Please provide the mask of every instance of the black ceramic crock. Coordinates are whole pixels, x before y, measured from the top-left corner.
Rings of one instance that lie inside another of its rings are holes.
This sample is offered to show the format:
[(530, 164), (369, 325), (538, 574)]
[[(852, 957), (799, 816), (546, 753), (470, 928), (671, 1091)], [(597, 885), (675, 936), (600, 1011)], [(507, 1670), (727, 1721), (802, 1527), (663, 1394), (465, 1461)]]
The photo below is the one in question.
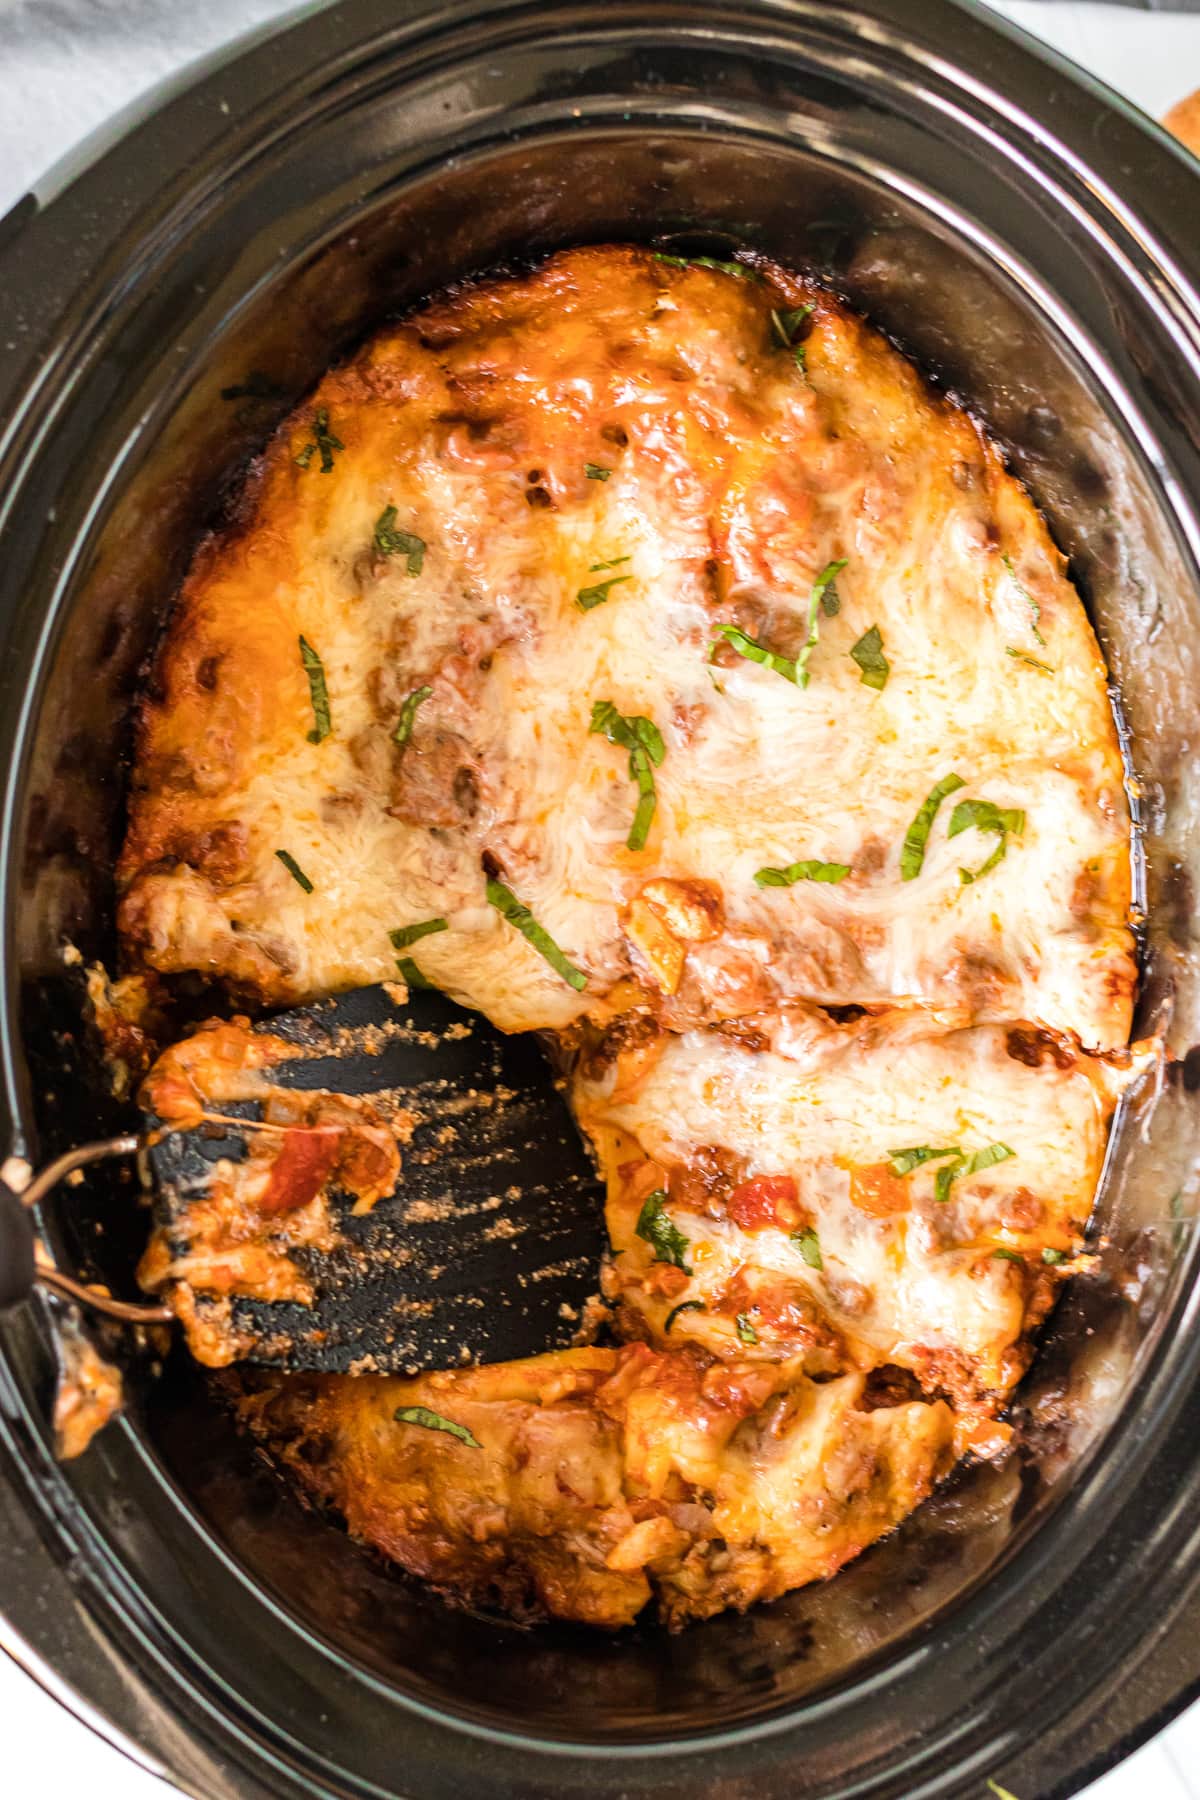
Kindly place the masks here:
[[(1120, 1118), (1103, 1188), (1092, 1275), (1074, 1281), (1017, 1410), (1023, 1449), (1004, 1468), (967, 1471), (833, 1583), (669, 1637), (648, 1626), (612, 1639), (557, 1627), (528, 1632), (453, 1612), (357, 1552), (334, 1524), (299, 1508), (234, 1436), (218, 1401), (177, 1355), (161, 1371), (131, 1355), (129, 1412), (72, 1465), (55, 1465), (47, 1422), (58, 1315), (39, 1299), (0, 1322), (0, 1639), (85, 1717), (207, 1800), (308, 1796), (852, 1800), (986, 1796), (989, 1776), (1025, 1800), (1066, 1797), (1165, 1721), (1200, 1685), (1200, 1361), (1195, 1264), (1200, 1039), (1193, 880), (1200, 857), (1200, 588), (1200, 186), (1185, 156), (1131, 109), (987, 14), (942, 0), (690, 0), (347, 0), (246, 45), (175, 90), (60, 191), (26, 198), (0, 225), (0, 765), (4, 769), (0, 1150), (40, 1159), (123, 1118), (93, 1083), (61, 942), (111, 955), (111, 858), (120, 827), (130, 698), (188, 550), (280, 413), (372, 325), (451, 280), (570, 243), (630, 238), (710, 251), (742, 243), (812, 264), (989, 425), (1046, 513), (1094, 617), (1119, 689), (1144, 852), (1145, 957), (1138, 1029), (1167, 1033), (1174, 1063)], [(63, 1262), (127, 1291), (143, 1223), (130, 1186), (98, 1177), (64, 1195), (45, 1224)]]

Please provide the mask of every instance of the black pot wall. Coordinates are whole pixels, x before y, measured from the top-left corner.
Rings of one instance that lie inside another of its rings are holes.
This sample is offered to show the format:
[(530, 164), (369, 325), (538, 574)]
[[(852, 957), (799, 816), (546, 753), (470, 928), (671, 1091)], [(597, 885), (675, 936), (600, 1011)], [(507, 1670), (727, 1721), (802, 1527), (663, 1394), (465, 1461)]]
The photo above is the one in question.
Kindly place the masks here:
[[(0, 417), (0, 752), (6, 761), (4, 1075), (12, 1145), (42, 1157), (124, 1117), (89, 1082), (76, 993), (60, 971), (61, 938), (111, 954), (111, 859), (120, 828), (129, 700), (196, 531), (220, 517), (247, 457), (326, 365), (379, 321), (449, 281), (572, 242), (627, 238), (718, 250), (740, 242), (817, 266), (940, 381), (968, 399), (1008, 448), (1071, 560), (1121, 686), (1146, 854), (1148, 925), (1140, 1029), (1167, 1031), (1180, 1058), (1200, 1036), (1192, 879), (1200, 863), (1196, 760), (1200, 445), (1200, 246), (1186, 241), (1200, 189), (1184, 158), (1113, 100), (947, 0), (832, 4), (362, 4), (312, 16), (178, 93), (59, 197), (0, 221)], [(232, 1435), (218, 1398), (177, 1358), (161, 1379), (135, 1358), (131, 1415), (65, 1470), (52, 1465), (45, 1426), (54, 1320), (42, 1304), (0, 1324), (0, 1602), (27, 1641), (200, 1795), (613, 1796), (981, 1796), (989, 1774), (1028, 1799), (1069, 1794), (1200, 1683), (1200, 1355), (1192, 1254), (1200, 1129), (1187, 1080), (1200, 1051), (1121, 1119), (1101, 1202), (1108, 1245), (1065, 1302), (1023, 1402), (1026, 1450), (1006, 1469), (967, 1472), (833, 1584), (669, 1638), (650, 1627), (612, 1640), (559, 1628), (529, 1633), (446, 1611), (287, 1497)], [(67, 1196), (49, 1227), (62, 1257), (126, 1289), (142, 1224), (127, 1185), (95, 1179)], [(270, 376), (276, 399), (221, 399), (255, 370)]]

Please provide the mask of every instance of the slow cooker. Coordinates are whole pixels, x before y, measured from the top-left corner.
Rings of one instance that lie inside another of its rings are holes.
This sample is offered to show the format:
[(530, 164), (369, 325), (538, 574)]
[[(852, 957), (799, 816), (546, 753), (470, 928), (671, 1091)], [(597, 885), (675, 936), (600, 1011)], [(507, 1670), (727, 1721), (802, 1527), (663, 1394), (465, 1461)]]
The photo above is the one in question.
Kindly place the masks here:
[[(98, 1080), (64, 943), (113, 961), (111, 866), (122, 813), (131, 701), (189, 551), (281, 414), (370, 327), (451, 281), (575, 242), (629, 239), (720, 255), (741, 244), (813, 266), (987, 424), (1046, 514), (1094, 619), (1114, 677), (1136, 824), (1143, 969), (1137, 1032), (1163, 1036), (1171, 1056), (1118, 1118), (1100, 1196), (1089, 1273), (1072, 1282), (1016, 1407), (1020, 1450), (1002, 1466), (963, 1470), (894, 1535), (826, 1585), (671, 1636), (649, 1626), (611, 1638), (563, 1627), (523, 1630), (450, 1609), (355, 1548), (334, 1522), (302, 1509), (236, 1435), (220, 1398), (178, 1352), (125, 1340), (128, 1409), (75, 1463), (56, 1463), (49, 1420), (62, 1310), (43, 1294), (0, 1319), (0, 1641), (97, 1728), (203, 1797), (659, 1796), (659, 1800), (985, 1798), (989, 1778), (1026, 1800), (1070, 1795), (1154, 1730), (1200, 1688), (1200, 1341), (1195, 1220), (1200, 1203), (1200, 957), (1193, 898), (1200, 857), (1200, 185), (1186, 156), (1131, 108), (978, 7), (923, 0), (344, 0), (240, 45), (163, 96), (62, 188), (26, 197), (0, 224), (0, 740), (4, 941), (0, 1152), (37, 1162), (129, 1121)], [(62, 1267), (128, 1296), (146, 1221), (132, 1183), (100, 1173), (51, 1202), (42, 1223)]]

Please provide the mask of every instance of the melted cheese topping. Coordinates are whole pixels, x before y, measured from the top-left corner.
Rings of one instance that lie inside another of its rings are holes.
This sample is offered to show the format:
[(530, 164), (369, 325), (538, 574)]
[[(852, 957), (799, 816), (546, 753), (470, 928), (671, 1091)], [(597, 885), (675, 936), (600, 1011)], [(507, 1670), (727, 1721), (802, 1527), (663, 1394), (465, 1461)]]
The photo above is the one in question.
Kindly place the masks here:
[[(238, 530), (206, 546), (184, 587), (144, 716), (129, 836), (121, 866), (124, 940), (137, 961), (164, 972), (197, 969), (273, 1003), (394, 976), (388, 929), (437, 915), (451, 926), (415, 955), (429, 978), (507, 1028), (555, 1027), (615, 1005), (631, 976), (677, 1025), (753, 1011), (785, 998), (959, 1007), (972, 1020), (1026, 1018), (1104, 1047), (1126, 1039), (1132, 981), (1127, 820), (1103, 670), (1087, 621), (1037, 514), (964, 415), (930, 397), (902, 358), (827, 295), (773, 269), (756, 283), (623, 250), (563, 254), (526, 279), (472, 290), (382, 337), (323, 385), (267, 452)], [(663, 960), (638, 926), (638, 895), (660, 878), (705, 883), (721, 903), (720, 930)], [(652, 720), (664, 741), (655, 817), (644, 850), (626, 849), (637, 794), (626, 750), (588, 732), (594, 704)], [(793, 660), (806, 642), (810, 588), (827, 563), (844, 558), (835, 616), (819, 612), (806, 689), (724, 647), (709, 661), (718, 624), (731, 623)], [(493, 865), (589, 982), (576, 994), (485, 901), (484, 865)], [(983, 798), (1026, 815), (999, 865), (967, 885), (999, 840), (974, 830), (947, 837), (954, 802)], [(900, 878), (905, 833), (933, 784), (953, 772), (966, 784), (938, 814), (919, 876)], [(844, 882), (758, 889), (756, 870), (809, 858), (849, 865)], [(812, 302), (805, 371), (772, 338), (771, 307)], [(316, 743), (300, 636), (324, 662), (333, 732)], [(891, 671), (881, 692), (863, 684), (850, 648), (875, 624)], [(372, 550), (375, 522), (393, 505), (394, 527), (423, 540), (423, 565)], [(341, 443), (326, 473), (310, 444), (319, 407)], [(392, 740), (405, 698), (427, 686), (407, 745)], [(611, 579), (605, 600), (583, 612), (576, 595)], [(294, 856), (314, 889), (306, 893), (276, 855)]]
[[(1109, 1115), (1125, 1075), (993, 1026), (934, 1034), (920, 1016), (861, 1021), (847, 1028), (807, 1015), (773, 1021), (774, 1048), (752, 1050), (714, 1031), (664, 1037), (619, 1059), (602, 1080), (578, 1082), (574, 1103), (609, 1175), (608, 1226), (615, 1254), (608, 1290), (658, 1340), (672, 1312), (671, 1341), (695, 1340), (720, 1356), (806, 1356), (813, 1371), (897, 1364), (944, 1387), (965, 1404), (999, 1403), (1024, 1369), (1028, 1328), (1046, 1310), (1054, 1284), (1080, 1248), (1105, 1150)], [(668, 1221), (686, 1238), (690, 1279), (673, 1269), (666, 1281), (653, 1243), (637, 1235), (643, 1204), (653, 1191), (663, 1191)], [(971, 1155), (997, 1145), (1012, 1153), (972, 1173), (966, 1166), (938, 1199), (937, 1171), (956, 1166), (946, 1154), (896, 1176), (891, 1158), (919, 1146)], [(784, 1177), (789, 1185), (779, 1218), (754, 1204), (756, 1177)], [(752, 1201), (750, 1217), (739, 1214), (738, 1189)]]

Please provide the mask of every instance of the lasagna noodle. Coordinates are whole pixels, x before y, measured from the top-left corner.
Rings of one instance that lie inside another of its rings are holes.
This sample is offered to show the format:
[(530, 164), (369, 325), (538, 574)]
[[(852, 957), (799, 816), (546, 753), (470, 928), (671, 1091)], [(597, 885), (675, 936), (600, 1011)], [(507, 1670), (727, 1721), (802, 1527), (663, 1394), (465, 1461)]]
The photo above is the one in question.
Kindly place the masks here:
[[(1127, 821), (1103, 668), (1088, 624), (1040, 518), (966, 415), (930, 395), (900, 356), (830, 296), (770, 267), (752, 281), (626, 249), (589, 249), (556, 256), (530, 277), (467, 289), (376, 339), (282, 428), (250, 481), (237, 525), (201, 548), (180, 596), (141, 722), (130, 824), (120, 868), (124, 949), (135, 967), (206, 974), (261, 1002), (293, 1001), (395, 975), (389, 929), (438, 916), (450, 929), (419, 945), (426, 976), (506, 1029), (553, 1028), (620, 1008), (632, 982), (676, 1027), (756, 1011), (785, 999), (956, 1007), (974, 1021), (1028, 1019), (1102, 1047), (1125, 1041), (1132, 985)], [(658, 730), (657, 809), (643, 849), (626, 847), (637, 796), (628, 747), (588, 731), (597, 702)], [(484, 867), (493, 867), (588, 980), (577, 992), (486, 901)], [(681, 938), (644, 895), (659, 882), (700, 885), (709, 925)], [(951, 775), (963, 782), (935, 819), (919, 873), (902, 878), (904, 835), (934, 785)], [(806, 688), (721, 643), (719, 625), (735, 627), (794, 663), (812, 634)], [(1021, 835), (947, 829), (962, 799), (1023, 814)], [(756, 872), (809, 859), (848, 867), (844, 880), (759, 888)], [(808, 303), (804, 367), (778, 342), (771, 311)], [(890, 670), (882, 690), (865, 684), (851, 650), (876, 626)], [(332, 730), (316, 727), (300, 638), (321, 658)], [(835, 585), (810, 621), (810, 590), (825, 565), (845, 559)], [(406, 744), (394, 741), (407, 698), (419, 694)], [(318, 418), (340, 444), (319, 455)]]

